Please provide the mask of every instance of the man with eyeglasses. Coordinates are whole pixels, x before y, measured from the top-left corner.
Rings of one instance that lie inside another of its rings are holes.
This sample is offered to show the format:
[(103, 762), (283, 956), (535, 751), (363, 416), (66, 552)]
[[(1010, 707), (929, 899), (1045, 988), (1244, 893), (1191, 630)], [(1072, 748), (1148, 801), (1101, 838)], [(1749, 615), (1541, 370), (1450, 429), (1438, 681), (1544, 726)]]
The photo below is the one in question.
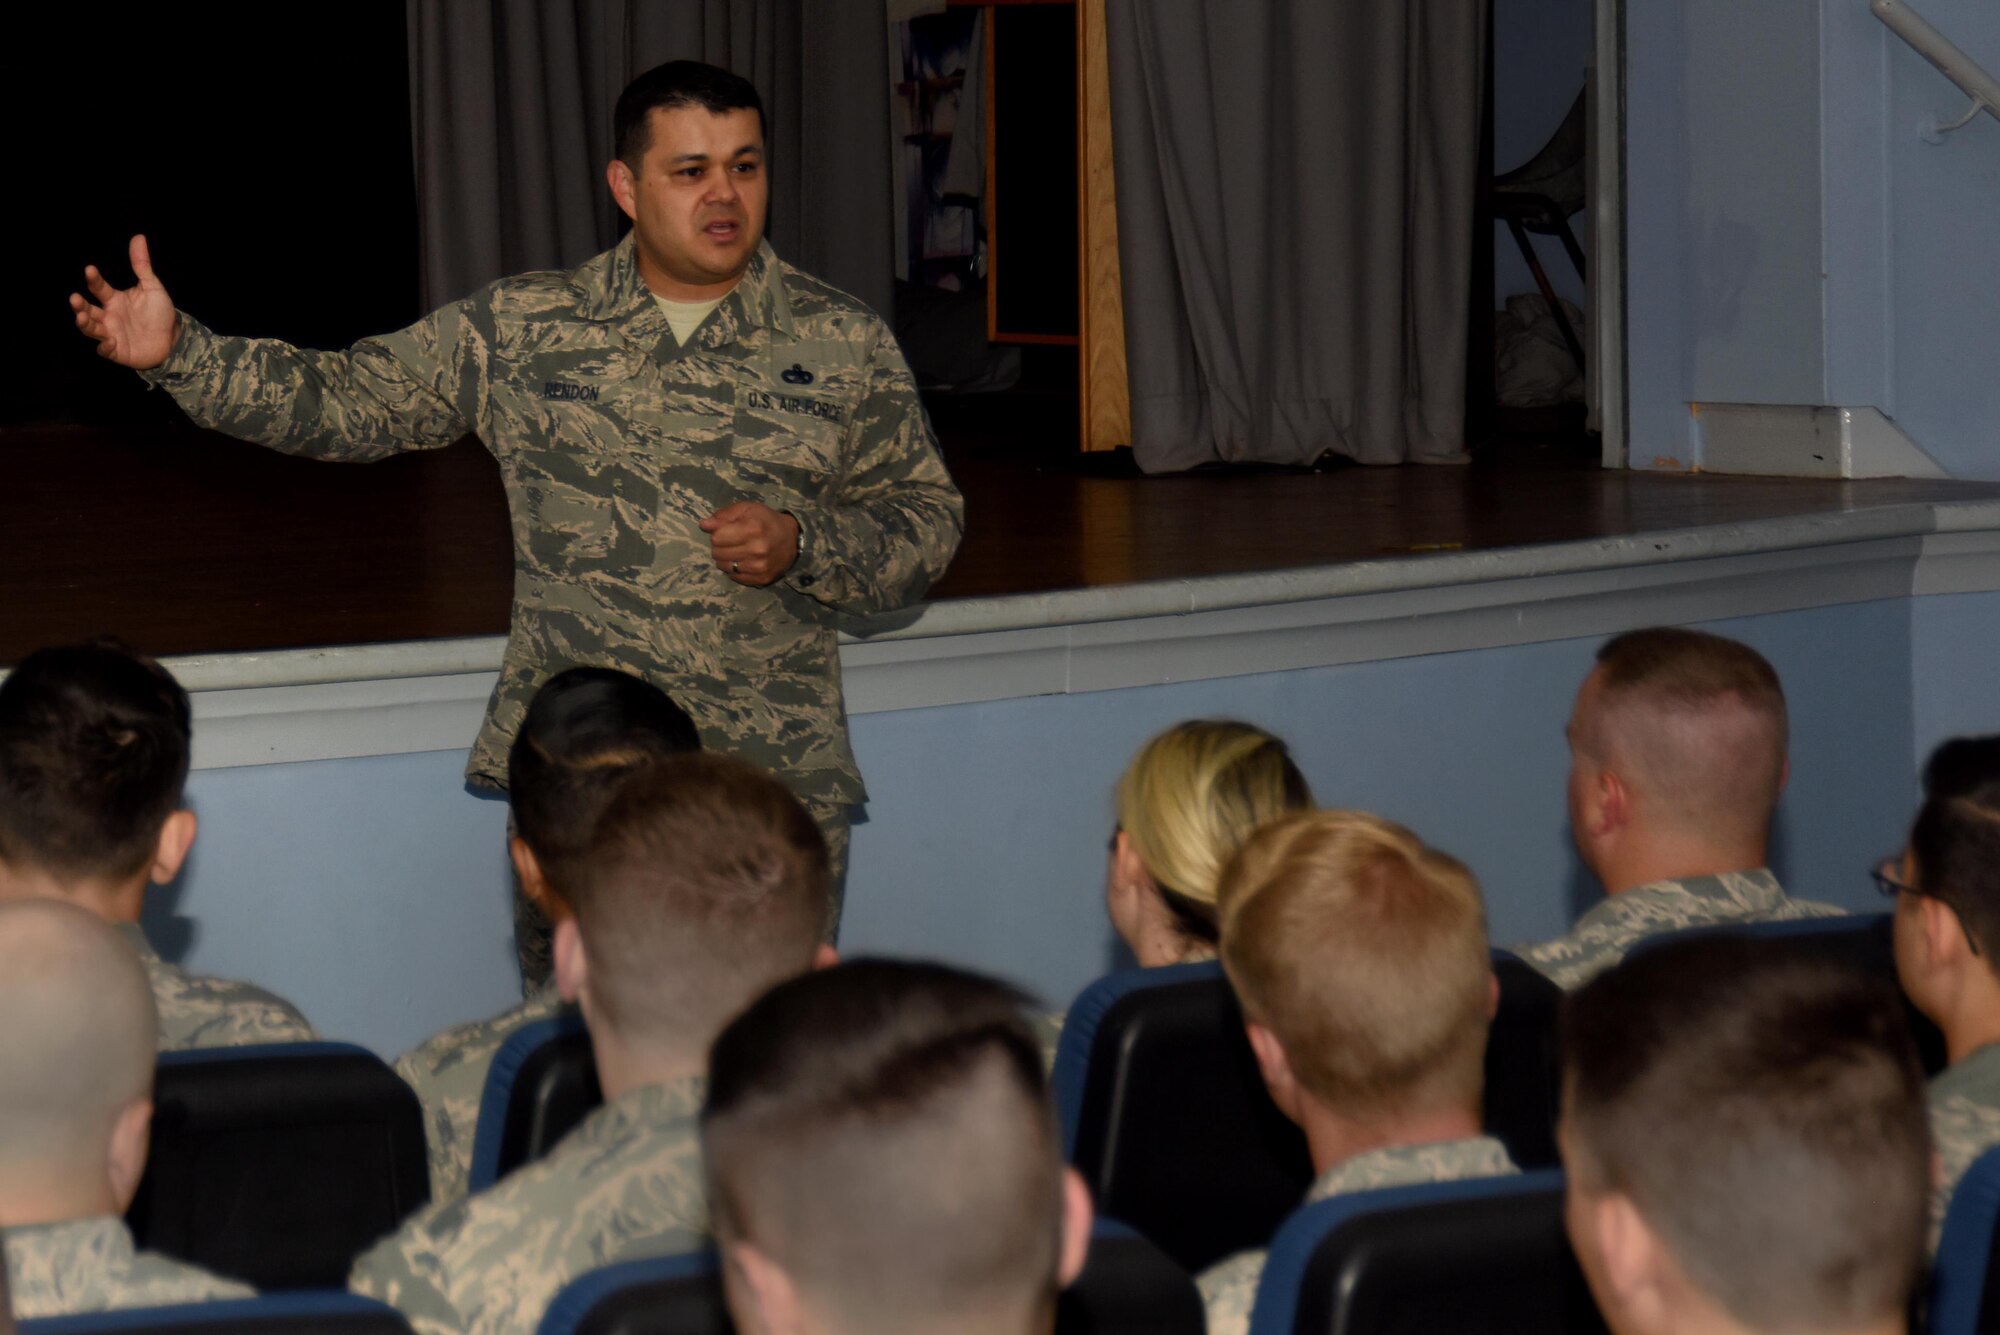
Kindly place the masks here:
[(2000, 947), (2000, 736), (1949, 741), (1934, 752), (1925, 769), (1925, 796), (1903, 853), (1874, 869), (1878, 888), (1895, 900), (1894, 937), (1897, 974), (1912, 1004), (1943, 1032), (1950, 1066), (1931, 1080), (1927, 1091), (1933, 1139), (1941, 1169), (1931, 1202), (1931, 1246), (1934, 1252), (1951, 1193), (1974, 1159), (2000, 1142), (2000, 975), (1995, 975), (1995, 950)]

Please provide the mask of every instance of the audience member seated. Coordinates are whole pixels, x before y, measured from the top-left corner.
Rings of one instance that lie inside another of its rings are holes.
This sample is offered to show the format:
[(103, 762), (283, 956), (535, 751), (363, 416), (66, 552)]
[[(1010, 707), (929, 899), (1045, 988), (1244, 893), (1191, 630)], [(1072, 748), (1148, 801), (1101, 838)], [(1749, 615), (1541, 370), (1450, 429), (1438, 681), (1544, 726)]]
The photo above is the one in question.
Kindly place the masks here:
[(252, 1289), (163, 1256), (138, 1250), (121, 1216), (136, 1192), (147, 1158), (156, 1024), (152, 994), (142, 963), (111, 926), (76, 906), (47, 900), (0, 904), (0, 1120), (0, 1225), (14, 1314), (22, 1319), (251, 1296)]
[(119, 928), (142, 958), (154, 993), (161, 1051), (315, 1039), (307, 1019), (288, 1002), (254, 985), (191, 974), (159, 958), (138, 926), (147, 884), (168, 884), (178, 875), (196, 836), (196, 816), (181, 803), (190, 760), (191, 714), (187, 694), (160, 664), (107, 639), (83, 645), (45, 649), (30, 655), (0, 685), (0, 900), (57, 899), (80, 906)]
[(781, 983), (724, 1030), (711, 1055), (711, 1086), (702, 1117), (704, 1155), (728, 1302), (739, 1330), (770, 1335), (891, 1335), (949, 1330), (958, 1335), (1047, 1335), (1054, 1327), (1058, 1291), (1080, 1273), (1089, 1243), (1091, 1206), (1082, 1180), (1062, 1163), (1060, 1140), (1034, 1036), (1020, 1016), (1024, 998), (1008, 987), (937, 965), (866, 960)]
[(1567, 1000), (1564, 1010), (1566, 1218), (1571, 1241), (1602, 1314), (1616, 1335), (1795, 1335), (1900, 1335), (1921, 1265), (1929, 1156), (1919, 1063), (1899, 1001), (1887, 985), (1840, 967), (1735, 937), (1669, 943), (1596, 980)]
[(1568, 934), (1548, 943), (1517, 948), (1517, 954), (1567, 990), (1618, 963), (1635, 942), (1658, 933), (1711, 924), (1838, 915), (1841, 909), (1789, 898), (1765, 865), (1769, 824), (1788, 774), (1786, 705), (1777, 675), (1765, 658), (1746, 645), (1708, 633), (1670, 627), (1633, 631), (1606, 642), (1578, 693), (1567, 731), (1571, 757), (1568, 797), (1572, 835), (1582, 860), (1601, 883), (1608, 898), (1581, 917)]
[(1926, 795), (1902, 855), (1875, 872), (1882, 890), (1895, 896), (1894, 932), (1897, 973), (1910, 1002), (1943, 1032), (1949, 1066), (1930, 1081), (1928, 1091), (1932, 1135), (1942, 1168), (1932, 1199), (1931, 1241), (1934, 1248), (1953, 1189), (1975, 1157), (2000, 1142), (2000, 978), (1995, 971), (1995, 952), (2000, 949), (2000, 738), (1960, 739), (1938, 748), (1925, 769)]
[(558, 987), (582, 1009), (606, 1101), (538, 1162), (520, 1168), (486, 1191), (427, 1209), (356, 1262), (351, 1288), (401, 1308), (421, 1334), (489, 1335), (533, 1329), (552, 1296), (581, 1272), (612, 1262), (706, 1246), (708, 1225), (696, 1127), (710, 1042), (728, 1021), (770, 986), (833, 958), (819, 940), (830, 906), (827, 846), (807, 811), (780, 781), (735, 758), (700, 752), (654, 761), (622, 777), (575, 856), (561, 888), (572, 914), (556, 926), (553, 949)]
[[(509, 792), (514, 829), (509, 840), (509, 853), (524, 893), (554, 922), (569, 916), (563, 890), (579, 851), (615, 783), (634, 768), (655, 759), (700, 749), (690, 718), (658, 688), (630, 674), (605, 668), (571, 668), (547, 680), (532, 701), (509, 755)], [(517, 1029), (557, 1013), (566, 1005), (553, 981), (499, 1016), (447, 1029), (401, 1057), (394, 1068), (417, 1093), (423, 1105), (430, 1160), (431, 1202), (437, 1205), (465, 1194), (482, 1090), (495, 1053)]]
[[(1328, 811), (1287, 816), (1250, 837), (1228, 868), (1220, 891), (1222, 964), (1242, 1004), (1251, 1046), (1274, 1102), (1304, 1132), (1317, 1176), (1306, 1202), (1373, 1188), (1509, 1174), (1518, 1171), (1500, 1142), (1481, 1133), (1483, 1064), (1488, 1030), (1497, 999), (1480, 892), (1467, 868), (1395, 824), (1358, 812)], [(1243, 1335), (1266, 1256), (1252, 1251), (1219, 1263), (1199, 1277), (1212, 1335)]]

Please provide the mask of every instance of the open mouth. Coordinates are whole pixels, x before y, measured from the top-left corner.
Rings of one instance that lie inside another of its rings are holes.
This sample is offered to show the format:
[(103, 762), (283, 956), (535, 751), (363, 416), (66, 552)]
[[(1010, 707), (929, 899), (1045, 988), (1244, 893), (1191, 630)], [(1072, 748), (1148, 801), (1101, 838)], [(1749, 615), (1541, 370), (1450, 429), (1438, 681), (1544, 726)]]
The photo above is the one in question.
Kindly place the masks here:
[(731, 220), (719, 220), (708, 224), (702, 229), (705, 235), (719, 242), (733, 242), (741, 233), (741, 223)]

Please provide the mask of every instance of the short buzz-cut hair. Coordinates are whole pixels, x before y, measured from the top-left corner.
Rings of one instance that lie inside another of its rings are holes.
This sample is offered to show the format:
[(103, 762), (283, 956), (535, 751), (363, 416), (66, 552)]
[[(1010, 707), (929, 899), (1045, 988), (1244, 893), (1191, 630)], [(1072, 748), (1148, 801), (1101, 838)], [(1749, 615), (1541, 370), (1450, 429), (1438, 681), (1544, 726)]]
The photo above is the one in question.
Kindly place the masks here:
[(1332, 810), (1288, 816), (1259, 829), (1239, 850), (1223, 874), (1221, 960), (1247, 1017), (1276, 1035), (1300, 1084), (1320, 1103), (1358, 1120), (1381, 1124), (1443, 1109), (1480, 1108), (1493, 970), (1480, 891), (1468, 869), (1397, 824), (1363, 812)]
[(541, 862), (543, 872), (560, 891), (598, 816), (622, 775), (650, 761), (701, 749), (698, 734), (688, 714), (659, 688), (629, 673), (602, 667), (573, 667), (548, 678), (531, 701), (509, 754), (509, 798), (516, 831)]
[(829, 857), (824, 837), (798, 798), (776, 778), (743, 760), (715, 752), (693, 752), (652, 762), (627, 774), (610, 796), (562, 888), (574, 913), (588, 963), (587, 989), (603, 1021), (622, 1034), (700, 1050), (738, 1010), (771, 985), (810, 967), (830, 911)]
[(141, 872), (153, 857), (163, 823), (180, 806), (190, 763), (191, 711), (187, 693), (158, 662), (108, 637), (82, 644), (41, 649), (27, 656), (0, 684), (0, 860), (65, 880), (124, 879)]
[(1025, 1021), (1026, 996), (1006, 985), (938, 964), (862, 959), (804, 975), (773, 989), (728, 1026), (713, 1045), (702, 1135), (711, 1209), (722, 1244), (750, 1243), (785, 1270), (815, 1313), (839, 1329), (891, 1332), (943, 1329), (949, 1314), (1027, 1312), (1055, 1299), (1063, 1206), (1061, 1145), (1038, 1047)]
[(1679, 627), (1653, 627), (1620, 634), (1599, 647), (1595, 669), (1600, 687), (1596, 714), (1572, 740), (1602, 765), (1620, 772), (1669, 822), (1681, 827), (1739, 833), (1766, 829), (1783, 787), (1788, 741), (1788, 711), (1779, 677), (1769, 661), (1748, 645), (1716, 634)]
[(1627, 1197), (1701, 1292), (1751, 1328), (1766, 1331), (1853, 1329), (1903, 1311), (1922, 1263), (1931, 1159), (1923, 1080), (1900, 1000), (1888, 983), (1768, 942), (1727, 936), (1674, 942), (1630, 959), (1567, 997), (1562, 1010), (1566, 1168), (1583, 1191)]
[(651, 143), (651, 113), (657, 109), (697, 107), (716, 115), (739, 109), (751, 109), (757, 113), (760, 133), (768, 137), (767, 120), (761, 98), (753, 84), (731, 71), (699, 61), (675, 60), (656, 66), (633, 79), (621, 93), (615, 105), (613, 124), (614, 156), (636, 172)]
[(1986, 968), (1994, 969), (2000, 946), (2000, 737), (1956, 738), (1935, 749), (1925, 768), (1926, 797), (1913, 823), (1908, 841), (1916, 890), (1951, 907)]

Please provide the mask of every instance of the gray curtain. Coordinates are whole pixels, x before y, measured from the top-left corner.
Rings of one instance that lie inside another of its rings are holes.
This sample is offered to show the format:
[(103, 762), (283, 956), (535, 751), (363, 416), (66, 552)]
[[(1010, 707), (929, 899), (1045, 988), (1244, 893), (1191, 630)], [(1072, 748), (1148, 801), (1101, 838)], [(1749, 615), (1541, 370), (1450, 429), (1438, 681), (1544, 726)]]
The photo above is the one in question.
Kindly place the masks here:
[(1306, 464), (1329, 449), (1367, 463), (1463, 461), (1466, 359), (1487, 0), (1109, 0), (1108, 29), (1119, 232), (1136, 459), (1148, 471), (1174, 471), (1213, 461)]
[(534, 269), (572, 267), (616, 242), (621, 216), (605, 184), (615, 98), (633, 76), (667, 59), (696, 58), (731, 69), (755, 83), (766, 105), (772, 191), (768, 236), (782, 257), (887, 313), (892, 300), (892, 234), (885, 12), (876, 0), (408, 0), (407, 21), (425, 303), (431, 307), (460, 298), (499, 276)]

